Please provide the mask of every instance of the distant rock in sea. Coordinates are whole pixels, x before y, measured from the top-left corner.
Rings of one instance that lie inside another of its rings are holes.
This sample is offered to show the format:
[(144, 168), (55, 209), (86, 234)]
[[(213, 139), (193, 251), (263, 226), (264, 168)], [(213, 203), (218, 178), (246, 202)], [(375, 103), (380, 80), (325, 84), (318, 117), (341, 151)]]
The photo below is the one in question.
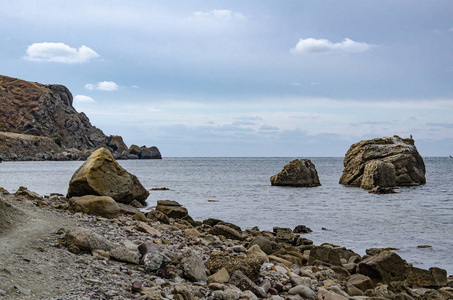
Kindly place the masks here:
[(377, 186), (384, 187), (405, 186), (425, 184), (426, 183), (424, 162), (417, 150), (414, 144), (414, 140), (410, 138), (401, 138), (396, 135), (392, 137), (377, 138), (369, 140), (365, 140), (352, 145), (346, 154), (344, 160), (344, 168), (343, 173), (340, 179), (340, 184), (356, 186), (368, 189), (371, 189)]
[(307, 187), (321, 186), (315, 165), (308, 159), (296, 159), (285, 165), (282, 171), (276, 175), (272, 176), (270, 179), (272, 185), (277, 186)]

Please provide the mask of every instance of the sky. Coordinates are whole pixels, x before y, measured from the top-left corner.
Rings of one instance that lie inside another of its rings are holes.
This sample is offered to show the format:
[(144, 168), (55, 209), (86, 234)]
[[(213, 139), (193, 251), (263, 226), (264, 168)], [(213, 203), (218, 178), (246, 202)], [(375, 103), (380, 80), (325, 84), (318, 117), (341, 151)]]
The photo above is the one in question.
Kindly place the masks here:
[(453, 153), (453, 4), (452, 0), (310, 1), (243, 1), (172, 1), (133, 0), (125, 1), (0, 0), (0, 74), (45, 84), (61, 84), (67, 86), (74, 96), (74, 107), (88, 116), (92, 124), (103, 130), (106, 135), (121, 135), (126, 144), (157, 146), (164, 157), (205, 157), (236, 156), (291, 157), (344, 156), (351, 145), (365, 139), (387, 136), (413, 137), (421, 156), (447, 156)]

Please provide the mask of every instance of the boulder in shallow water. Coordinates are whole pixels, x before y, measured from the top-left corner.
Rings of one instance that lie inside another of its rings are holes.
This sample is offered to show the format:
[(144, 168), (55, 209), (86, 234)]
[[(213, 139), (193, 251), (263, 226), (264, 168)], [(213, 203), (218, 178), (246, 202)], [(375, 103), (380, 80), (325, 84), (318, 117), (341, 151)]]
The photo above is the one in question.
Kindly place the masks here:
[(272, 176), (270, 179), (272, 186), (281, 186), (304, 187), (313, 187), (321, 185), (319, 179), (315, 166), (309, 159), (296, 159), (285, 165), (282, 171), (276, 175)]
[(91, 155), (74, 174), (70, 180), (68, 192), (68, 198), (89, 195), (108, 196), (112, 197), (115, 201), (128, 204), (134, 200), (144, 203), (149, 193), (143, 186), (136, 177), (128, 172), (118, 164), (110, 152), (104, 148), (100, 148), (91, 154)]
[[(379, 181), (388, 182), (393, 185), (392, 172), (386, 164), (376, 168), (371, 165), (368, 166), (369, 173), (374, 169), (378, 171), (376, 175), (370, 174), (366, 175), (365, 172), (368, 163), (377, 160), (387, 163), (393, 164), (395, 168), (395, 185), (399, 186), (418, 185), (426, 183), (424, 162), (417, 150), (414, 144), (414, 140), (410, 138), (401, 138), (397, 136), (365, 140), (352, 145), (346, 154), (344, 160), (344, 168), (343, 173), (340, 179), (340, 184), (350, 185), (360, 187), (363, 183), (363, 187), (382, 185)], [(365, 175), (377, 182), (367, 183), (364, 179)], [(380, 178), (380, 174), (390, 174), (389, 177)]]

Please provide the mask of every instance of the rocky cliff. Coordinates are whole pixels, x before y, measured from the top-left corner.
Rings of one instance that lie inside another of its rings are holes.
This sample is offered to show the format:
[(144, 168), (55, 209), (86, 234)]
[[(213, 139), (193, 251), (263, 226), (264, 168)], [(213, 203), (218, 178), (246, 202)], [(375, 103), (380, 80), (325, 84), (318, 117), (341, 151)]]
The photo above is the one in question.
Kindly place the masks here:
[(72, 105), (73, 99), (71, 92), (64, 86), (60, 85), (45, 85), (4, 76), (0, 76), (0, 130), (52, 138), (64, 147), (70, 148), (83, 149), (93, 148), (104, 143), (107, 138), (101, 130), (92, 125), (87, 117), (84, 113), (78, 113)]
[[(10, 77), (0, 75), (0, 158), (7, 160), (66, 160), (85, 159), (97, 148), (102, 146), (110, 150), (116, 159), (143, 158), (162, 158), (156, 156), (152, 157), (138, 156), (131, 154), (120, 136), (113, 136), (107, 137), (102, 131), (91, 124), (87, 116), (82, 112), (77, 112), (73, 106), (73, 98), (71, 92), (63, 85), (46, 85), (34, 82), (30, 82)], [(144, 146), (145, 150), (149, 152), (151, 148)]]

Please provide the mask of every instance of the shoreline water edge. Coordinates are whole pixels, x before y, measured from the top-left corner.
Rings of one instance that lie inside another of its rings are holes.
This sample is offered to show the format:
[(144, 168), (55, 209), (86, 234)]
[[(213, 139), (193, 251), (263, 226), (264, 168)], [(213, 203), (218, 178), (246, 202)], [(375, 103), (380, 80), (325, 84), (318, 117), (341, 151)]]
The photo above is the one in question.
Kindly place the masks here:
[(1, 228), (2, 241), (0, 269), (0, 296), (5, 299), (275, 299), (453, 299), (453, 276), (447, 277), (447, 271), (435, 267), (428, 270), (413, 267), (390, 249), (369, 249), (364, 257), (343, 247), (330, 244), (315, 245), (303, 235), (310, 230), (303, 225), (293, 229), (274, 227), (272, 231), (260, 231), (257, 227), (244, 230), (233, 224), (214, 219), (194, 221), (185, 208), (174, 201), (160, 201), (158, 206), (145, 213), (130, 205), (121, 204), (116, 216), (102, 217), (98, 207), (91, 211), (74, 208), (65, 196), (56, 193), (44, 197), (21, 187), (14, 195), (3, 189), (0, 192), (0, 204), (3, 222)]

